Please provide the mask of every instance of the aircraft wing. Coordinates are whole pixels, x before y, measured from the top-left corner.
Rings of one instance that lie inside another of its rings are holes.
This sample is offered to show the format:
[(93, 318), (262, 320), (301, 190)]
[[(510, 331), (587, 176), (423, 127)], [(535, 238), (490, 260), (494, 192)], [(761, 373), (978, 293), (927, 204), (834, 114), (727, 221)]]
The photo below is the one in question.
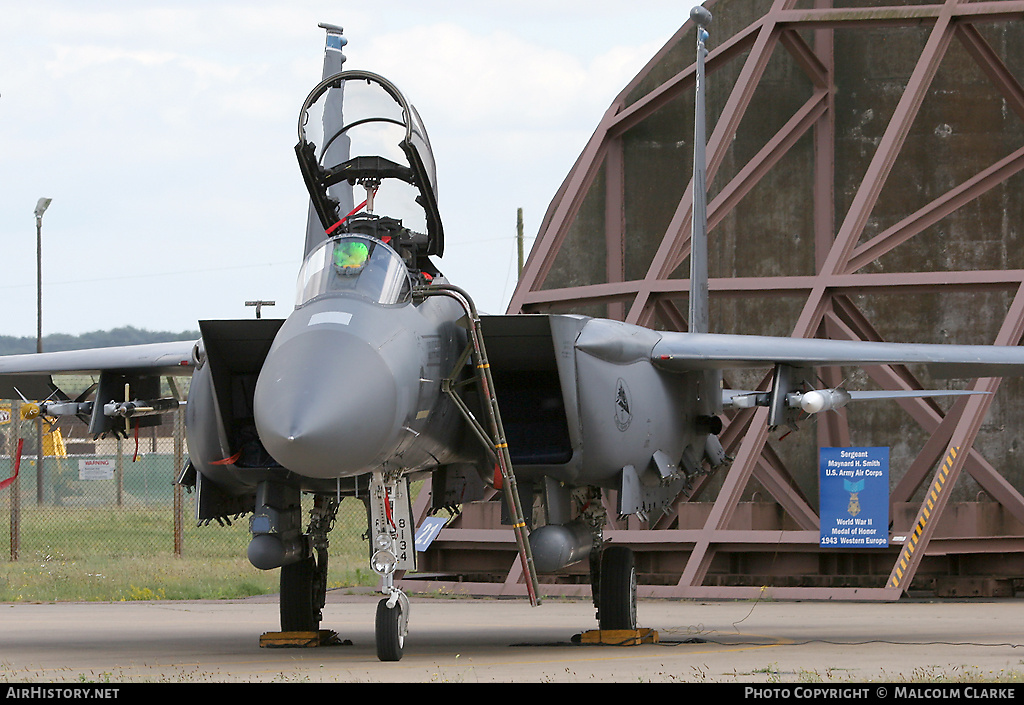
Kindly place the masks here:
[(827, 366), (865, 366), (889, 364), (925, 364), (934, 377), (953, 378), (1024, 376), (1024, 347), (1014, 346), (916, 344), (720, 334), (680, 333), (665, 332), (652, 349), (652, 361), (657, 367), (670, 371), (682, 372), (686, 371), (762, 367), (782, 364), (801, 368)]
[(0, 398), (16, 399), (23, 396), (29, 399), (46, 399), (54, 390), (51, 374), (91, 374), (108, 372), (130, 377), (157, 377), (171, 375), (190, 375), (193, 370), (193, 341), (172, 342), (76, 350), (0, 356)]

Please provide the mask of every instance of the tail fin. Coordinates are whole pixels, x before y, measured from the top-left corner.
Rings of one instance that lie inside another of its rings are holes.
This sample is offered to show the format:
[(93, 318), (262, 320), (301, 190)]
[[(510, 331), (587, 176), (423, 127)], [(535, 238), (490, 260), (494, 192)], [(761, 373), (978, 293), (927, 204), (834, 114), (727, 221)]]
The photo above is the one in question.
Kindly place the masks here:
[(695, 99), (693, 187), (693, 209), (690, 258), (691, 262), (689, 303), (689, 331), (696, 333), (709, 333), (709, 315), (706, 188), (705, 85), (704, 59), (707, 53), (704, 42), (708, 36), (705, 27), (711, 23), (711, 12), (698, 5), (691, 10), (690, 17), (697, 25), (696, 93)]
[[(324, 79), (341, 72), (346, 58), (341, 49), (348, 43), (341, 27), (320, 22), (319, 27), (326, 30), (325, 49), (322, 77)], [(332, 135), (342, 127), (342, 112), (341, 107), (344, 96), (342, 90), (332, 90), (328, 97), (328, 106), (337, 105), (337, 109), (324, 110), (324, 135)], [(308, 254), (326, 239), (326, 233), (311, 202), (308, 211), (304, 256)], [(339, 202), (338, 210), (342, 213), (348, 213), (353, 207), (352, 187), (345, 181), (329, 189), (330, 196)], [(341, 163), (347, 160), (350, 142), (346, 135), (330, 143), (329, 152), (346, 155), (335, 160), (330, 163)], [(326, 138), (323, 143), (328, 144)]]

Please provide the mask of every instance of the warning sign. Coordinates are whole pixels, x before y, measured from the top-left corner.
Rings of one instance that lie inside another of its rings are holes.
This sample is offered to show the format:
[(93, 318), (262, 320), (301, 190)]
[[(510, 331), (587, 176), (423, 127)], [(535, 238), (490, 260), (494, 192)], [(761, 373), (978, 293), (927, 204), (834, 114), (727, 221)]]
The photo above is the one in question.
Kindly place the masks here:
[(79, 459), (79, 480), (106, 480), (113, 479), (114, 475), (114, 462), (110, 459)]

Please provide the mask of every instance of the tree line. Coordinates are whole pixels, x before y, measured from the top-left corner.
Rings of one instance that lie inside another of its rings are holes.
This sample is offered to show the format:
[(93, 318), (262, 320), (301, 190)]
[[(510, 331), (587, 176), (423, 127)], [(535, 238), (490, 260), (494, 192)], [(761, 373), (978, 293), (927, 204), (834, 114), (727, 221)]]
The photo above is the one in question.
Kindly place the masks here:
[[(197, 331), (168, 332), (164, 331), (151, 331), (126, 326), (104, 331), (91, 331), (79, 335), (61, 334), (51, 334), (43, 336), (43, 351), (58, 351), (175, 341), (180, 340), (197, 340), (201, 334)], [(36, 337), (0, 336), (0, 355), (31, 353), (36, 352)]]

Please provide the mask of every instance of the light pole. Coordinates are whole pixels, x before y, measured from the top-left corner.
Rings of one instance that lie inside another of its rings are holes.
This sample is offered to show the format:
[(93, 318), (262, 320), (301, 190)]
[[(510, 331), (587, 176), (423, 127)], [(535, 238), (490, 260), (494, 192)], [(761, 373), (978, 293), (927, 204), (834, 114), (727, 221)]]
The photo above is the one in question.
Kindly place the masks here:
[[(34, 212), (36, 221), (37, 243), (37, 353), (41, 353), (43, 349), (42, 340), (42, 285), (41, 280), (42, 276), (41, 237), (42, 218), (52, 199), (43, 197), (38, 200)], [(43, 483), (43, 444), (42, 435), (43, 427), (41, 417), (37, 417), (36, 422), (37, 441), (36, 446), (37, 457), (36, 468), (36, 483), (37, 505), (42, 505), (44, 500)]]
[(37, 202), (34, 213), (36, 221), (37, 241), (37, 353), (42, 352), (42, 282), (41, 284), (42, 270), (41, 244), (42, 242), (41, 233), (42, 221), (43, 215), (53, 199), (47, 198), (40, 198)]

